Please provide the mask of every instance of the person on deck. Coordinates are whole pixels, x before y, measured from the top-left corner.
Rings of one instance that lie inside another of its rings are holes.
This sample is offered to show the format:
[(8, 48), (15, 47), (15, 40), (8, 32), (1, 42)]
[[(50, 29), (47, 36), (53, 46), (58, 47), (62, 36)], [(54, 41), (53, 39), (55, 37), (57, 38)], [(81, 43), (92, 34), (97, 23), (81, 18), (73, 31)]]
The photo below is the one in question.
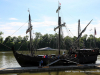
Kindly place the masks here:
[(41, 66), (41, 60), (39, 63), (39, 66)]
[(65, 51), (63, 51), (63, 56), (65, 53)]
[(46, 58), (45, 54), (43, 57), (44, 58)]
[(41, 60), (41, 66), (43, 66), (43, 60)]
[(58, 60), (60, 56), (61, 55), (58, 55)]
[(48, 55), (46, 53), (46, 58), (48, 58)]

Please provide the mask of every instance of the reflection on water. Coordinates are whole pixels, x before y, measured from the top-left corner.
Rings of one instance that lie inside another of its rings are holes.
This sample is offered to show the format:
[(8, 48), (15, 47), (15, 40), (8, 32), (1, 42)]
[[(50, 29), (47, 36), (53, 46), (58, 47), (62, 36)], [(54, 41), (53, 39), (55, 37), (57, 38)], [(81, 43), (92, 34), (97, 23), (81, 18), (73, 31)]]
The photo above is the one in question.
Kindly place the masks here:
[(17, 62), (15, 58), (16, 57), (14, 57), (12, 52), (0, 52), (0, 68), (15, 67), (20, 67), (20, 66)]
[(100, 64), (100, 55), (98, 55), (97, 59), (96, 64)]
[[(1, 75), (100, 75), (100, 70), (96, 69), (85, 69), (79, 70), (81, 69), (77, 70), (79, 69), (75, 70), (70, 70), (60, 71), (50, 72), (52, 71), (48, 72), (44, 72), (34, 73), (22, 73), (8, 74), (0, 74)], [(15, 58), (16, 57), (14, 57), (12, 52), (0, 52), (0, 68), (4, 68), (13, 67), (20, 67), (20, 66), (17, 62)], [(100, 55), (99, 55), (96, 62), (98, 64), (100, 64)]]

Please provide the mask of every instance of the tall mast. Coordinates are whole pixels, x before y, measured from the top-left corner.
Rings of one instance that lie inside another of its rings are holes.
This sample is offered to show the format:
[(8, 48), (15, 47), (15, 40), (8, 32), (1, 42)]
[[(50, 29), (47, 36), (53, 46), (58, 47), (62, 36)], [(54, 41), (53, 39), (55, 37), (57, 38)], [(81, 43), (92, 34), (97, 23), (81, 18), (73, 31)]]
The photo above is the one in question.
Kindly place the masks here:
[(26, 35), (29, 31), (30, 39), (30, 54), (33, 55), (32, 50), (32, 37), (31, 39), (32, 34), (31, 29), (32, 31), (31, 19), (30, 12), (28, 8), (29, 16), (29, 24), (28, 22), (29, 26), (28, 24), (28, 30), (27, 28)]
[[(58, 44), (59, 54), (60, 56), (60, 27), (59, 29), (59, 40)], [(61, 24), (61, 17), (59, 17), (58, 26), (62, 25)]]
[[(56, 12), (57, 13), (58, 11), (58, 26), (62, 25), (61, 24), (61, 17), (59, 17), (59, 11), (61, 6), (59, 6), (59, 1), (58, 3), (58, 8)], [(60, 56), (60, 27), (59, 29), (59, 37), (58, 44), (59, 54)]]
[[(30, 33), (30, 46), (31, 56), (32, 54), (32, 43), (31, 34), (31, 28), (30, 30), (29, 35)], [(29, 25), (30, 29), (32, 26), (31, 25), (31, 17), (29, 12)]]
[[(80, 18), (78, 21), (78, 37), (80, 33)], [(79, 47), (79, 39), (78, 41), (78, 49)]]
[(96, 28), (94, 28), (94, 48), (96, 48), (96, 42), (95, 38), (96, 32)]
[(59, 11), (61, 8), (60, 7), (62, 6), (59, 6), (59, 1), (58, 3), (58, 10), (57, 8), (56, 13), (58, 13), (58, 27), (54, 28), (54, 31), (59, 28), (59, 37), (58, 44), (59, 54), (60, 56), (60, 28), (63, 26), (65, 26), (65, 23), (61, 24), (61, 17), (59, 17)]
[(31, 38), (32, 34), (31, 32), (32, 28), (31, 21), (30, 11), (28, 9), (29, 15), (29, 19), (28, 28), (26, 32), (26, 35), (29, 31), (30, 39), (30, 49), (29, 50), (31, 55), (33, 56), (32, 49), (32, 36)]

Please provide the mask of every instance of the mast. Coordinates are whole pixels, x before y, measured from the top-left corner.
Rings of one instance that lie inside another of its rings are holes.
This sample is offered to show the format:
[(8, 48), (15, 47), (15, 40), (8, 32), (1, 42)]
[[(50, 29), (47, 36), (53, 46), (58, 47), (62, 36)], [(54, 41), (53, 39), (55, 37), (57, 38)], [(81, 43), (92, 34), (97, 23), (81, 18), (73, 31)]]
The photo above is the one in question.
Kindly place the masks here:
[[(62, 25), (61, 24), (61, 17), (59, 17), (59, 11), (61, 6), (59, 6), (59, 1), (58, 3), (58, 9), (56, 10), (56, 14), (58, 11), (58, 26)], [(60, 56), (60, 27), (59, 30), (59, 35), (58, 33), (59, 37), (58, 40), (59, 38), (58, 43), (59, 54)]]
[(32, 54), (32, 44), (31, 33), (32, 28), (31, 23), (31, 17), (29, 12), (29, 27), (31, 28), (29, 33), (30, 35), (30, 46), (31, 56)]
[(31, 20), (30, 11), (28, 9), (29, 15), (29, 19), (28, 28), (26, 32), (26, 35), (29, 31), (30, 39), (30, 49), (29, 50), (31, 55), (33, 56), (32, 49), (32, 37), (31, 39), (32, 34), (31, 30), (32, 30)]
[[(60, 26), (60, 20), (61, 18), (59, 16), (59, 12), (60, 8), (59, 3), (58, 1), (58, 9), (59, 7), (58, 14), (58, 26)], [(59, 35), (58, 40), (59, 38), (58, 43), (59, 54), (60, 56), (60, 27), (59, 30)]]
[[(61, 24), (61, 17), (59, 17), (59, 11), (61, 8), (60, 7), (62, 6), (59, 6), (59, 1), (58, 3), (58, 10), (57, 8), (56, 13), (58, 13), (58, 27), (54, 28), (54, 31), (59, 28), (59, 37), (58, 44), (59, 54), (60, 56), (60, 28), (63, 26), (65, 26), (65, 23)], [(60, 3), (60, 5), (61, 5), (61, 4)]]
[(95, 38), (96, 32), (96, 28), (94, 28), (94, 48), (96, 48), (96, 42)]
[(86, 25), (86, 26), (80, 33), (75, 42), (77, 42), (80, 38), (82, 36), (82, 32), (83, 34), (90, 23), (91, 23), (93, 19)]
[[(80, 18), (78, 21), (78, 37), (80, 33)], [(78, 41), (78, 50), (79, 48), (79, 39)]]
[[(60, 27), (59, 29), (59, 40), (58, 44), (59, 54), (60, 56)], [(61, 17), (59, 17), (58, 26), (62, 25), (61, 24)]]

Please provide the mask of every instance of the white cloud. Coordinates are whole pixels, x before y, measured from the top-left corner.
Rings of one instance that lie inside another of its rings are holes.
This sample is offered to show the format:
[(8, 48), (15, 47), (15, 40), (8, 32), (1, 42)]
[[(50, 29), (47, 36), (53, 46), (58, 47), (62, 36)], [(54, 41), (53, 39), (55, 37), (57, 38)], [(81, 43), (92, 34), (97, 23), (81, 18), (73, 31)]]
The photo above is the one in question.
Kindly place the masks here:
[(2, 26), (7, 27), (20, 26), (28, 26), (28, 23), (18, 22), (11, 22), (3, 23), (3, 21), (0, 25), (0, 26), (4, 27)]
[(43, 26), (41, 27), (46, 26), (56, 26), (57, 24), (57, 22), (53, 21), (46, 21), (42, 22), (32, 22), (32, 25), (35, 27), (40, 27)]
[[(20, 36), (24, 36), (27, 34), (25, 33), (27, 28), (28, 28), (28, 23), (18, 22), (7, 22), (9, 23), (7, 23), (2, 24), (1, 22), (0, 27), (0, 31), (4, 32), (4, 35), (2, 36), (7, 37), (9, 35), (17, 36), (22, 35)], [(54, 17), (51, 17), (46, 16), (42, 17), (42, 19), (44, 21), (38, 22), (32, 22), (34, 32), (41, 32), (43, 35), (47, 33), (50, 34), (54, 34), (55, 32), (54, 31), (54, 27), (59, 26), (56, 24), (58, 24)], [(63, 27), (63, 32), (64, 30), (63, 34), (64, 32), (64, 36), (71, 36), (72, 38), (72, 34), (75, 36), (77, 36), (78, 29), (77, 31), (78, 27), (78, 23), (77, 22), (75, 23), (71, 23), (67, 24), (69, 23), (66, 24), (68, 29), (72, 32), (68, 33), (66, 29), (66, 28)], [(84, 31), (83, 36), (85, 34), (90, 35), (92, 33), (93, 35), (93, 31), (95, 25), (97, 33), (96, 37), (100, 37), (100, 32), (99, 34), (100, 30), (100, 25), (99, 27), (100, 23), (100, 20), (96, 21), (94, 22), (96, 23), (91, 23), (87, 28), (85, 32)], [(83, 30), (86, 25), (87, 25), (89, 21), (82, 21), (81, 24), (81, 30)], [(16, 31), (17, 31), (14, 35), (13, 33)], [(90, 30), (90, 29), (92, 29), (91, 33)], [(21, 28), (21, 29), (18, 28), (22, 27)], [(56, 32), (58, 32), (57, 30)]]
[(17, 20), (19, 19), (13, 18), (9, 18), (9, 20)]
[(45, 21), (52, 21), (57, 19), (54, 17), (48, 16), (44, 16), (41, 18)]
[[(0, 32), (1, 30), (4, 34), (5, 35), (1, 35), (5, 38), (8, 36), (12, 36), (10, 35), (14, 36), (23, 35), (26, 31), (27, 26), (26, 25), (25, 27), (26, 23), (20, 22), (9, 22), (11, 23), (7, 22), (9, 23), (4, 23), (0, 24)], [(22, 29), (22, 30), (21, 31), (21, 29)], [(24, 30), (23, 31), (23, 29), (24, 29)], [(24, 32), (24, 33), (23, 34), (23, 32)]]
[(33, 22), (32, 23), (33, 27), (37, 27), (50, 26), (57, 26), (58, 23), (57, 22), (55, 17), (43, 16), (42, 19), (44, 21), (40, 22), (35, 22), (37, 21)]
[[(23, 22), (8, 22), (8, 23), (2, 23), (2, 24), (0, 24), (0, 29), (2, 32), (4, 32), (4, 35), (3, 36), (4, 38), (8, 36), (11, 36), (12, 35), (12, 36), (19, 36), (20, 34), (21, 36), (25, 36), (26, 35), (26, 30), (28, 28), (28, 23), (23, 23)], [(53, 29), (54, 29), (55, 25), (58, 26), (56, 25), (57, 22), (54, 22), (54, 21), (32, 22), (32, 25), (33, 25), (33, 30), (34, 30), (34, 32), (40, 32), (45, 34), (45, 33), (48, 33), (49, 34), (49, 32), (53, 32)], [(43, 31), (41, 31), (41, 28)], [(52, 33), (50, 33), (51, 35)], [(44, 32), (46, 32), (44, 33)]]

